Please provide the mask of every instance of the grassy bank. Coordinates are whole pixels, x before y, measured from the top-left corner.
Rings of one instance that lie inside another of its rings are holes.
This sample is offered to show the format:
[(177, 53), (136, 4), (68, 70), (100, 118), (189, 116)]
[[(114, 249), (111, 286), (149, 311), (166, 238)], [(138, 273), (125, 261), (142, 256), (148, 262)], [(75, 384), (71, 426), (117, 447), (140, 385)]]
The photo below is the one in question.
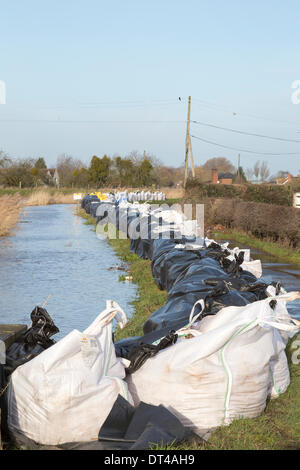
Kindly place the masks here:
[(38, 190), (33, 192), (26, 198), (25, 205), (30, 206), (37, 206), (55, 204), (74, 204), (73, 193), (75, 191), (69, 192), (65, 192), (57, 190), (56, 191), (42, 190)]
[(17, 194), (13, 195), (5, 195), (0, 198), (0, 237), (5, 236), (10, 234), (10, 230), (14, 227), (17, 222), (22, 208), (21, 197)]
[(242, 232), (236, 231), (231, 231), (225, 228), (224, 231), (217, 231), (212, 233), (212, 236), (216, 239), (221, 239), (228, 240), (232, 239), (243, 244), (256, 248), (272, 255), (282, 261), (285, 261), (294, 264), (300, 265), (300, 251), (287, 248), (281, 246), (271, 241), (267, 241), (258, 239), (248, 234)]
[[(255, 450), (296, 449), (300, 448), (300, 365), (291, 364), (290, 358), (293, 351), (290, 344), (287, 351), (290, 363), (291, 384), (287, 392), (275, 400), (270, 400), (263, 414), (257, 418), (236, 420), (230, 426), (222, 427), (212, 434), (208, 442), (183, 444), (179, 446), (168, 448), (182, 450), (194, 449), (201, 450), (232, 450), (251, 449)], [(167, 298), (167, 293), (159, 290), (153, 279), (149, 261), (139, 259), (137, 255), (129, 253), (129, 240), (116, 239), (108, 241), (121, 260), (128, 264), (128, 272), (133, 277), (133, 281), (138, 287), (138, 294), (133, 303), (135, 310), (134, 316), (123, 330), (118, 332), (117, 339), (142, 334), (142, 325), (146, 318), (165, 303)], [(79, 215), (83, 216), (88, 224), (94, 224), (96, 220), (86, 215), (84, 211), (80, 211)]]

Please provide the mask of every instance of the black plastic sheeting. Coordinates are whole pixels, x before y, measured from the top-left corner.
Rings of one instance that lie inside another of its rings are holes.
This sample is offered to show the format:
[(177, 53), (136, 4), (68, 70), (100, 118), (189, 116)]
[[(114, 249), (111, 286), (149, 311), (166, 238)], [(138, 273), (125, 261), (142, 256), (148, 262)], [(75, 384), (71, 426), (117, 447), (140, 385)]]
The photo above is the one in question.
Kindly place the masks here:
[(191, 435), (190, 431), (184, 427), (177, 417), (176, 417), (167, 409), (163, 406), (154, 406), (141, 402), (137, 408), (129, 404), (123, 397), (119, 395), (108, 417), (102, 427), (99, 433), (99, 442), (114, 445), (117, 443), (127, 444), (127, 448), (133, 450), (140, 450), (149, 449), (149, 443), (166, 446), (170, 444), (189, 439)]

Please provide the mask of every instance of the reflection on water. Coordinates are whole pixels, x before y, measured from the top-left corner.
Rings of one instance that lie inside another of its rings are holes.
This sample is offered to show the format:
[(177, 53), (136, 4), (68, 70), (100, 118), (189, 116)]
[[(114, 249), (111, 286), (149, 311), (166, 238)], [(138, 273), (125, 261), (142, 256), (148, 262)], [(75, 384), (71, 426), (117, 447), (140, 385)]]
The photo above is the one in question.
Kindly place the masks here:
[(16, 236), (0, 239), (0, 323), (30, 323), (30, 314), (35, 305), (41, 305), (50, 294), (52, 294), (46, 308), (60, 330), (54, 339), (59, 339), (75, 328), (83, 331), (105, 307), (107, 298), (118, 302), (129, 317), (133, 312), (133, 307), (128, 304), (136, 296), (136, 285), (128, 282), (119, 282), (120, 271), (107, 269), (112, 266), (121, 265), (120, 261), (106, 240), (98, 240), (92, 227), (85, 225), (83, 219), (74, 215), (74, 205), (52, 205), (46, 206), (29, 207), (24, 210), (16, 231)]
[[(260, 251), (255, 248), (251, 248), (251, 257), (254, 259), (258, 259), (262, 260), (263, 274), (262, 280), (267, 283), (276, 282), (280, 282), (286, 291), (300, 291), (300, 273), (299, 266), (283, 262), (270, 254)], [(290, 315), (300, 320), (300, 300), (295, 301), (287, 304)], [(230, 240), (230, 248), (237, 246), (241, 248), (247, 248), (247, 246), (233, 240)]]

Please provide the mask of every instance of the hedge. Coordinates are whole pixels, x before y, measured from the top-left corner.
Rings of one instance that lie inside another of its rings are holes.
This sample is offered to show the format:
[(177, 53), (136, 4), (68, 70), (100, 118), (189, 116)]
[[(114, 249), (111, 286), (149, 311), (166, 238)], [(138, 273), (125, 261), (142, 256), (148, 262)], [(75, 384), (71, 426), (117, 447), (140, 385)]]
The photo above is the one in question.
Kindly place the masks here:
[(187, 183), (185, 194), (186, 197), (196, 197), (207, 198), (211, 197), (216, 198), (239, 199), (239, 200), (272, 204), (286, 206), (293, 206), (293, 195), (295, 191), (300, 191), (300, 181), (289, 185), (278, 185), (262, 184), (258, 185), (254, 184), (234, 185), (214, 184), (205, 184), (196, 179), (190, 179)]
[(287, 207), (280, 205), (244, 201), (236, 199), (208, 198), (201, 199), (188, 197), (184, 197), (183, 203), (203, 203), (205, 210), (205, 226), (222, 224), (221, 225), (232, 230), (242, 231), (258, 238), (280, 243), (280, 245), (299, 250), (300, 248), (300, 210), (292, 207)]

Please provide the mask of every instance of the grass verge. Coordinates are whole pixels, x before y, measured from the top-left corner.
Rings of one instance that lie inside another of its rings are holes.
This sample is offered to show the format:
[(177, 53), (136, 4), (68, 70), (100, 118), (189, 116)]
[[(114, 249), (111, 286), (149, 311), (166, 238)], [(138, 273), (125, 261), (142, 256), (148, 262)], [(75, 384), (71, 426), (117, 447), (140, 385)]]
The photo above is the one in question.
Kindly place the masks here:
[(250, 247), (254, 247), (272, 255), (280, 260), (287, 261), (293, 264), (296, 264), (300, 266), (300, 252), (289, 248), (282, 247), (274, 242), (263, 240), (258, 239), (248, 234), (241, 232), (235, 231), (231, 231), (226, 229), (221, 232), (217, 231), (212, 233), (213, 237), (216, 239), (226, 239), (228, 240), (233, 239), (238, 242), (242, 243)]
[(18, 221), (22, 206), (21, 197), (17, 194), (13, 195), (5, 195), (0, 198), (0, 237), (5, 236), (10, 234), (10, 231)]
[[(261, 416), (251, 419), (238, 419), (228, 426), (218, 428), (211, 436), (208, 442), (196, 441), (169, 446), (165, 448), (159, 446), (153, 450), (165, 449), (170, 450), (294, 450), (300, 448), (300, 365), (293, 364), (291, 360), (292, 354), (297, 355), (292, 348), (292, 341), (286, 349), (290, 367), (291, 383), (287, 391), (277, 399), (268, 401), (266, 408)], [(117, 332), (117, 339), (142, 334), (142, 325), (149, 315), (163, 305), (167, 298), (167, 293), (158, 289), (153, 279), (150, 267), (150, 261), (141, 259), (129, 252), (129, 240), (120, 239), (108, 240), (108, 241), (122, 261), (128, 263), (128, 270), (138, 288), (137, 298), (132, 302), (135, 308), (135, 312), (132, 318), (123, 330)], [(95, 219), (87, 215), (82, 209), (76, 213), (85, 218), (87, 224), (95, 224)], [(300, 362), (300, 352), (298, 356)]]

